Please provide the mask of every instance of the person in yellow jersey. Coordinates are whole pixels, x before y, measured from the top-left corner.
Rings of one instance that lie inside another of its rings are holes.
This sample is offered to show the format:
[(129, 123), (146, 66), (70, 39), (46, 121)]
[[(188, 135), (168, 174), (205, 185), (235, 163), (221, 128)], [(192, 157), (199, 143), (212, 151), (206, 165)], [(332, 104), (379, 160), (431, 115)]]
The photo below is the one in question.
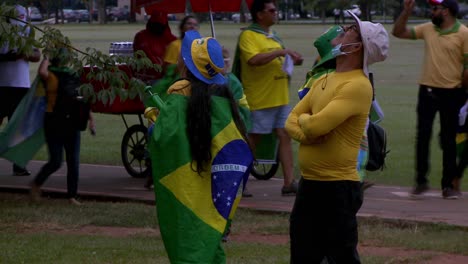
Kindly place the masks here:
[(457, 173), (456, 164), (456, 135), (458, 119), (458, 113), (466, 98), (465, 90), (468, 86), (468, 28), (459, 22), (456, 18), (459, 8), (457, 0), (428, 0), (432, 11), (431, 15), (432, 22), (424, 23), (411, 28), (407, 28), (407, 22), (415, 4), (415, 0), (405, 0), (403, 10), (393, 27), (393, 35), (399, 38), (408, 39), (424, 39), (425, 45), (423, 68), (421, 74), (417, 107), (416, 158), (416, 168), (415, 187), (411, 192), (411, 196), (419, 196), (430, 189), (427, 176), (429, 169), (429, 147), (435, 115), (439, 112), (441, 133), (440, 137), (443, 153), (443, 167), (441, 185), (443, 199), (457, 199), (460, 195), (458, 186), (454, 186), (452, 182)]
[[(284, 182), (281, 192), (284, 196), (295, 195), (297, 190), (297, 184), (294, 179), (293, 168), (293, 159), (291, 141), (284, 128), (285, 121), (290, 111), (288, 90), (290, 75), (282, 69), (286, 59), (291, 62), (289, 66), (302, 64), (303, 56), (292, 50), (285, 48), (282, 41), (271, 28), (277, 20), (277, 10), (273, 0), (254, 0), (251, 6), (250, 13), (254, 22), (240, 34), (236, 50), (232, 71), (241, 81), (251, 112), (252, 127), (249, 131), (249, 138), (253, 149), (260, 141), (262, 134), (270, 134), (274, 132), (279, 140), (279, 159), (283, 170)], [(252, 196), (248, 192), (243, 196)]]
[(350, 12), (356, 23), (343, 28), (343, 32), (332, 40), (333, 52), (336, 57), (336, 71), (325, 74), (316, 80), (307, 94), (293, 109), (286, 122), (286, 130), (292, 138), (300, 143), (298, 157), (301, 177), (293, 209), (290, 218), (291, 263), (320, 263), (325, 259), (330, 263), (360, 263), (359, 255), (357, 251), (358, 235), (356, 215), (362, 203), (362, 195), (359, 177), (356, 166), (361, 139), (365, 129), (371, 105), (373, 91), (368, 75), (368, 65), (385, 60), (389, 46), (388, 34), (382, 25), (360, 20)]
[(180, 37), (172, 42), (167, 46), (166, 51), (164, 57), (164, 61), (166, 68), (170, 65), (177, 65), (181, 50), (182, 40), (184, 37), (186, 32), (190, 30), (199, 30), (199, 24), (196, 18), (191, 15), (186, 15), (181, 21), (179, 25), (179, 31)]

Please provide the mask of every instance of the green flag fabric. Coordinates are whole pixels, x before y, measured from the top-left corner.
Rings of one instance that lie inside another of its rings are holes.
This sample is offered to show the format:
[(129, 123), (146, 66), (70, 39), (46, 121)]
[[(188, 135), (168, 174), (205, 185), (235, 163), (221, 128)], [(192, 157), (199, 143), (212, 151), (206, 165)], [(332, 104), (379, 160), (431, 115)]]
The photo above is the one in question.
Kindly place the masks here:
[(0, 133), (0, 157), (10, 160), (20, 166), (25, 167), (26, 165), (43, 145), (45, 141), (43, 129), (43, 123), (46, 106), (45, 88), (39, 78), (36, 78), (28, 92), (21, 101), (5, 128)]
[(252, 153), (237, 128), (232, 118), (228, 100), (214, 95), (211, 100), (212, 123), (211, 127), (212, 143), (212, 153), (211, 172), (202, 172), (200, 176), (192, 169), (197, 165), (192, 163), (188, 138), (186, 134), (186, 114), (188, 97), (176, 94), (172, 94), (167, 96), (164, 104), (149, 136), (149, 148), (153, 171), (158, 217), (162, 238), (171, 263), (225, 263), (225, 256), (221, 244), (222, 236), (227, 226), (228, 221), (232, 218), (241, 197), (243, 187), (247, 180), (253, 160)]

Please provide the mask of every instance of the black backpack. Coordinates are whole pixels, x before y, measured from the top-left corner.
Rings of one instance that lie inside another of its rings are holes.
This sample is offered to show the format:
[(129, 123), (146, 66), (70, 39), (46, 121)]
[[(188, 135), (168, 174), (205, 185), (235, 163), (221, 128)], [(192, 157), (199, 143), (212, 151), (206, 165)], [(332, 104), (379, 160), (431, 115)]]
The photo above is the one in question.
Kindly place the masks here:
[(65, 125), (69, 125), (71, 128), (82, 131), (86, 129), (89, 118), (90, 105), (83, 100), (79, 93), (79, 88), (81, 84), (79, 76), (72, 72), (49, 70), (58, 78), (58, 88), (56, 101), (53, 112), (64, 120)]
[(369, 122), (369, 125), (367, 131), (368, 145), (369, 149), (368, 156), (369, 157), (368, 162), (366, 166), (366, 170), (370, 171), (383, 170), (385, 166), (385, 159), (388, 152), (386, 148), (387, 142), (387, 138), (386, 131), (381, 127), (373, 122)]
[[(369, 120), (369, 124), (367, 129), (368, 149), (369, 149), (368, 154), (368, 162), (366, 166), (366, 170), (370, 171), (383, 170), (385, 166), (385, 161), (386, 155), (390, 152), (387, 149), (387, 135), (385, 130), (380, 126), (376, 124)], [(373, 81), (373, 77), (372, 73), (369, 73), (369, 77), (373, 90), (373, 100), (375, 100), (375, 91)]]

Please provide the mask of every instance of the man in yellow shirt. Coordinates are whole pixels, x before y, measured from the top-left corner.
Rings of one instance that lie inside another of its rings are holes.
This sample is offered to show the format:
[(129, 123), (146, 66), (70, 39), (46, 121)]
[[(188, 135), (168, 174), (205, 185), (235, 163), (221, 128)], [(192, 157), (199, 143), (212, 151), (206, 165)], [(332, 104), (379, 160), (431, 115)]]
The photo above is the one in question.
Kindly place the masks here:
[(387, 33), (382, 25), (369, 22), (362, 22), (351, 13), (357, 23), (343, 28), (343, 32), (331, 41), (333, 48), (330, 52), (336, 59), (336, 71), (325, 74), (316, 80), (307, 94), (293, 109), (286, 122), (286, 129), (290, 136), (299, 142), (299, 164), (302, 175), (290, 219), (291, 263), (320, 263), (324, 258), (330, 263), (360, 263), (357, 247), (358, 237), (356, 215), (362, 203), (362, 194), (356, 164), (361, 140), (368, 117), (372, 99), (372, 87), (368, 77), (368, 65), (384, 60), (387, 56), (389, 42)]
[(281, 69), (285, 59), (288, 55), (296, 65), (301, 64), (303, 59), (300, 54), (284, 47), (282, 42), (270, 27), (277, 21), (277, 10), (273, 0), (253, 0), (250, 11), (254, 22), (242, 32), (239, 38), (232, 72), (239, 78), (242, 83), (251, 112), (252, 127), (249, 132), (249, 138), (253, 148), (259, 143), (262, 134), (269, 134), (275, 132), (279, 140), (279, 158), (283, 169), (284, 183), (282, 190), (282, 195), (295, 195), (297, 188), (297, 184), (294, 180), (293, 169), (293, 159), (291, 141), (284, 128), (285, 121), (290, 111), (288, 86), (290, 76)]
[(393, 35), (399, 38), (408, 39), (423, 39), (425, 43), (425, 48), (422, 75), (421, 74), (417, 108), (416, 176), (416, 184), (411, 193), (414, 197), (420, 195), (429, 189), (427, 176), (429, 169), (429, 148), (435, 114), (439, 112), (440, 119), (441, 139), (443, 154), (443, 168), (441, 185), (442, 189), (442, 195), (444, 199), (457, 199), (460, 195), (459, 190), (455, 189), (452, 183), (456, 174), (456, 135), (458, 119), (458, 113), (466, 98), (465, 92), (468, 82), (468, 28), (455, 19), (459, 8), (456, 0), (429, 0), (432, 10), (432, 21), (407, 29), (407, 21), (415, 5), (415, 0), (404, 0), (404, 9), (395, 23), (393, 30)]

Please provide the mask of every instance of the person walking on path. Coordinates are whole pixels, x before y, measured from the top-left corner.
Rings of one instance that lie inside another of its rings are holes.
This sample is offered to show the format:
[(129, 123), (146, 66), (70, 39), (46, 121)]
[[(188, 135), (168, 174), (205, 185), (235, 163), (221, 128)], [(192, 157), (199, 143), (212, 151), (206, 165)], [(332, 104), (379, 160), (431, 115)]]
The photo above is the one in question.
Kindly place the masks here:
[[(10, 120), (15, 110), (22, 99), (27, 93), (31, 85), (29, 73), (29, 62), (38, 62), (40, 59), (40, 52), (38, 49), (34, 49), (32, 54), (28, 55), (17, 52), (18, 48), (9, 46), (8, 43), (0, 48), (0, 125), (5, 117), (6, 117)], [(26, 8), (20, 5), (16, 5), (15, 7), (17, 19), (9, 18), (9, 24), (25, 29), (21, 32), (25, 38), (30, 34), (30, 28), (28, 27), (26, 22), (27, 18), (26, 14), (27, 14)], [(29, 176), (30, 172), (27, 169), (13, 163), (13, 176)]]
[[(68, 82), (73, 78), (79, 81), (79, 77), (72, 71), (67, 66), (69, 59), (69, 51), (65, 48), (60, 48), (57, 54), (50, 62), (46, 54), (39, 67), (38, 74), (45, 84), (47, 99), (47, 104), (46, 113), (44, 119), (44, 132), (49, 154), (49, 160), (40, 170), (31, 184), (31, 197), (33, 201), (39, 201), (41, 193), (40, 188), (52, 173), (56, 172), (62, 166), (63, 150), (65, 149), (67, 168), (67, 195), (71, 204), (79, 205), (81, 204), (77, 199), (77, 193), (79, 177), (80, 135), (80, 131), (76, 126), (75, 121), (69, 113), (69, 105), (74, 105), (69, 96), (65, 96), (64, 85), (60, 80), (65, 80)], [(91, 131), (95, 130), (93, 117), (90, 112), (89, 123), (89, 127)]]
[[(282, 68), (286, 58), (289, 57), (295, 65), (302, 64), (303, 59), (300, 54), (290, 49), (285, 48), (282, 41), (271, 28), (277, 20), (277, 10), (273, 0), (253, 0), (250, 11), (254, 22), (243, 31), (239, 37), (232, 71), (242, 83), (251, 112), (252, 127), (249, 132), (249, 138), (253, 149), (260, 141), (262, 134), (276, 133), (279, 140), (279, 159), (283, 168), (284, 184), (281, 191), (282, 195), (295, 195), (297, 188), (293, 173), (293, 160), (291, 140), (284, 128), (285, 121), (290, 111), (288, 89), (290, 76)], [(248, 192), (245, 196), (251, 196)]]
[(456, 19), (459, 8), (457, 0), (429, 0), (432, 11), (432, 22), (424, 23), (411, 28), (407, 28), (407, 22), (415, 4), (415, 0), (405, 0), (403, 10), (393, 27), (393, 35), (398, 38), (409, 39), (423, 39), (425, 43), (425, 49), (422, 73), (419, 83), (417, 110), (416, 155), (416, 184), (410, 195), (418, 196), (429, 190), (429, 185), (427, 175), (429, 171), (429, 147), (435, 115), (438, 111), (440, 116), (441, 141), (443, 156), (443, 168), (441, 184), (443, 199), (457, 199), (460, 194), (454, 190), (452, 182), (456, 174), (456, 134), (458, 122), (458, 113), (466, 98), (466, 92), (464, 88), (468, 87), (468, 29)]
[(371, 106), (373, 90), (368, 75), (368, 65), (385, 60), (389, 46), (388, 34), (382, 25), (360, 20), (350, 12), (356, 23), (343, 28), (343, 32), (332, 40), (333, 49), (332, 53), (336, 56), (336, 70), (325, 74), (315, 80), (309, 92), (293, 109), (286, 122), (286, 129), (291, 137), (300, 143), (298, 159), (302, 176), (290, 218), (291, 263), (320, 263), (325, 259), (330, 263), (361, 263), (357, 250), (358, 236), (356, 215), (363, 201), (359, 175), (356, 167), (359, 149)]

